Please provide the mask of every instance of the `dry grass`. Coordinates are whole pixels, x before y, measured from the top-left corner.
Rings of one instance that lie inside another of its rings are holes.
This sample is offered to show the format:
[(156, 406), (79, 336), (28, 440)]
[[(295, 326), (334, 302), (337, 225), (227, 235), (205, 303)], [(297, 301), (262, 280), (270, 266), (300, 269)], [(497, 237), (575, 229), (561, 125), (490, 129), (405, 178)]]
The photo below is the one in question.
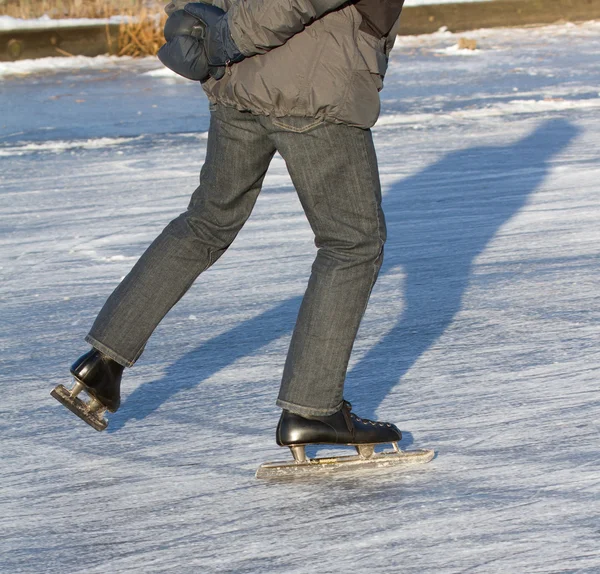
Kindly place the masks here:
[(164, 42), (163, 30), (166, 19), (166, 14), (162, 14), (150, 13), (146, 8), (136, 15), (135, 21), (133, 18), (129, 21), (120, 24), (119, 29), (118, 46), (117, 55), (122, 56), (126, 55), (136, 57), (140, 57), (148, 55), (155, 55), (160, 47)]
[(163, 8), (167, 1), (153, 0), (0, 0), (0, 14), (25, 19), (38, 18), (46, 14), (52, 18), (105, 18), (117, 15), (121, 15), (130, 17), (127, 22), (120, 23), (117, 44), (115, 47), (107, 26), (107, 41), (110, 53), (138, 57), (155, 54), (164, 42), (163, 29), (166, 18)]
[(477, 48), (477, 41), (474, 39), (469, 39), (464, 37), (460, 37), (458, 41), (458, 49), (476, 50)]

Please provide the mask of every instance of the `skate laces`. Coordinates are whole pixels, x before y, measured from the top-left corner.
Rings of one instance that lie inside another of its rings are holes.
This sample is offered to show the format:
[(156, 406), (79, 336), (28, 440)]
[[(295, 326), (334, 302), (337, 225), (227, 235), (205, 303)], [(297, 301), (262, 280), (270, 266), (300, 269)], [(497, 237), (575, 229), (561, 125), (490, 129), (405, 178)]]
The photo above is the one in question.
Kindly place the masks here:
[(352, 419), (365, 424), (369, 424), (373, 426), (379, 426), (383, 427), (385, 426), (389, 427), (393, 426), (389, 423), (386, 423), (378, 421), (374, 421), (369, 419), (362, 418), (356, 415), (355, 413), (351, 412), (352, 406), (349, 401), (344, 400), (344, 407), (349, 415), (351, 419)]

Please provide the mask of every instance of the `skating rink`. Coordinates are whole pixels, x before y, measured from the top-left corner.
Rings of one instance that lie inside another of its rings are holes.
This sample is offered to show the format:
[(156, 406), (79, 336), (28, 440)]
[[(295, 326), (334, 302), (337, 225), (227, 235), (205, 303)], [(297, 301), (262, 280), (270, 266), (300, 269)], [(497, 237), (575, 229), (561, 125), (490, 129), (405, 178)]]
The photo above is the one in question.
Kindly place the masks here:
[(198, 85), (162, 72), (155, 60), (77, 59), (0, 65), (0, 374), (3, 391), (0, 406), (0, 570), (4, 573), (308, 573), (373, 572), (385, 574), (600, 573), (600, 431), (599, 424), (600, 311), (600, 22), (526, 29), (482, 30), (461, 35), (478, 40), (477, 51), (457, 50), (458, 35), (446, 33), (399, 39), (391, 58), (375, 140), (379, 155), (389, 236), (385, 262), (356, 343), (348, 375), (346, 395), (359, 415), (396, 422), (404, 433), (403, 448), (434, 448), (437, 457), (425, 466), (271, 483), (255, 480), (258, 464), (291, 456), (273, 440), (279, 412), (274, 405), (290, 335), (315, 252), (311, 233), (280, 156), (275, 158), (252, 217), (229, 251), (195, 285), (158, 328), (137, 365), (125, 374), (122, 407), (102, 434), (94, 431), (49, 396), (54, 385), (69, 384), (69, 364), (89, 347), (82, 340), (105, 299), (163, 226), (186, 207), (205, 154), (209, 106)]

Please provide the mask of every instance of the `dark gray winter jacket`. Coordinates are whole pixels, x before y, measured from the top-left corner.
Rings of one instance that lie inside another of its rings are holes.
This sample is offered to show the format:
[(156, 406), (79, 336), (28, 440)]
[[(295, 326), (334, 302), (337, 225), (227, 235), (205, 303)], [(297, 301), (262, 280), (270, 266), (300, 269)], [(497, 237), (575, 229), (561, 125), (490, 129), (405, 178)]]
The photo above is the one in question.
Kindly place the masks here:
[[(217, 81), (211, 78), (202, 85), (210, 101), (263, 115), (312, 117), (369, 129), (376, 122), (380, 109), (379, 92), (382, 88), (389, 54), (397, 34), (403, 0), (360, 0), (352, 2), (340, 0), (212, 0), (213, 4), (227, 11), (231, 35), (246, 59), (230, 67), (225, 77)], [(168, 13), (186, 4), (183, 0), (178, 0), (166, 7)]]

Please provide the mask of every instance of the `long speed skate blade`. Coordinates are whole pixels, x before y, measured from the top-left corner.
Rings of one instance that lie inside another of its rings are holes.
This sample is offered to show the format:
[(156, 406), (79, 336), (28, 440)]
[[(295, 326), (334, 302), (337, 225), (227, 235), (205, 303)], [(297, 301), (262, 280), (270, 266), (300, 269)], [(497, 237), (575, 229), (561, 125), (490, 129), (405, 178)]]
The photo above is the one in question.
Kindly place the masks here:
[(413, 450), (411, 451), (389, 452), (376, 453), (371, 458), (364, 458), (358, 455), (350, 456), (329, 457), (309, 459), (303, 462), (268, 462), (261, 465), (256, 472), (256, 478), (262, 479), (281, 478), (312, 474), (322, 474), (339, 471), (398, 466), (407, 466), (426, 463), (433, 459), (435, 452), (431, 450)]
[(102, 412), (95, 412), (91, 411), (86, 403), (77, 397), (72, 397), (70, 391), (62, 385), (58, 385), (50, 394), (72, 412), (96, 430), (101, 431), (105, 430), (108, 425), (108, 421), (102, 416)]

